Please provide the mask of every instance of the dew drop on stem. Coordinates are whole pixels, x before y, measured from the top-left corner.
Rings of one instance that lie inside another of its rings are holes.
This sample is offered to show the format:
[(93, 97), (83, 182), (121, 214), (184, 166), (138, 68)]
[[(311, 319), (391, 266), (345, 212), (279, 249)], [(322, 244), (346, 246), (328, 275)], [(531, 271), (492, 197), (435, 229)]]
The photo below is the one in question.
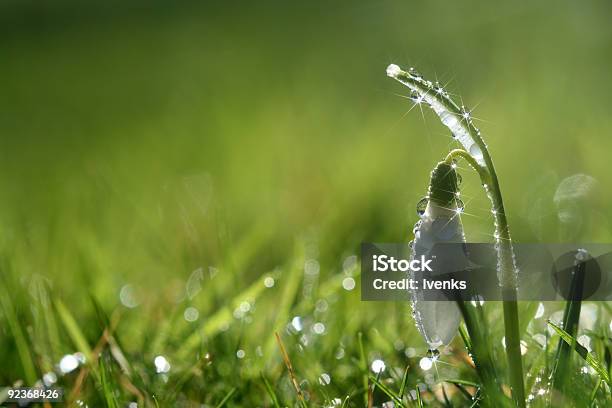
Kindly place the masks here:
[(412, 67), (408, 71), (410, 75), (411, 75), (416, 79), (422, 79), (423, 77), (417, 70)]
[(398, 65), (394, 64), (391, 64), (387, 67), (386, 72), (389, 77), (390, 77), (394, 78), (398, 76), (401, 71), (400, 67)]
[(415, 91), (413, 91), (410, 96), (410, 100), (411, 100), (416, 104), (421, 104), (425, 102), (425, 97), (421, 94)]
[(461, 213), (464, 211), (465, 205), (463, 201), (459, 198), (455, 198), (455, 201), (457, 209), (456, 211), (459, 213)]
[(422, 224), (422, 220), (420, 220), (414, 225), (413, 230), (413, 234), (417, 234)]
[(462, 177), (458, 172), (454, 173), (456, 174), (456, 182), (457, 186), (460, 186), (462, 182)]
[(421, 217), (424, 215), (426, 208), (428, 204), (428, 198), (426, 197), (424, 198), (422, 198), (417, 204), (416, 208), (416, 212), (419, 217)]
[(483, 157), (483, 154), (481, 148), (475, 143), (469, 148), (469, 152), (472, 157), (478, 161), (482, 161)]

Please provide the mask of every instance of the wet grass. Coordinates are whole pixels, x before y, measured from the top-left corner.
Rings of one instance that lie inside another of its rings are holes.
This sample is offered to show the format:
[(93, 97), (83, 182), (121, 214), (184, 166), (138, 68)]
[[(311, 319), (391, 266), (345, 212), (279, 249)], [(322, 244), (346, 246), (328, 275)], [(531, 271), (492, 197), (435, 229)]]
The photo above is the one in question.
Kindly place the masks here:
[[(322, 272), (328, 264), (322, 257), (311, 297), (305, 295), (304, 257), (300, 256), (276, 270), (272, 288), (264, 284), (265, 273), (237, 294), (231, 286), (211, 305), (205, 298), (208, 291), (200, 290), (193, 298), (167, 303), (156, 297), (143, 300), (133, 309), (117, 303), (114, 307), (100, 306), (87, 299), (69, 308), (52, 287), (43, 286), (49, 302), (41, 306), (39, 297), (29, 299), (30, 306), (42, 309), (41, 318), (59, 322), (57, 344), (52, 344), (51, 353), (42, 350), (49, 337), (34, 326), (31, 308), (15, 306), (5, 300), (2, 304), (2, 320), (10, 323), (2, 338), (4, 364), (13, 368), (2, 371), (3, 383), (31, 385), (45, 381), (64, 388), (67, 401), (95, 406), (125, 406), (133, 402), (141, 406), (293, 406), (379, 406), (389, 400), (400, 406), (511, 406), (504, 370), (504, 349), (501, 343), (503, 328), (493, 323), (502, 315), (501, 305), (493, 302), (462, 305), (466, 321), (460, 335), (436, 357), (432, 356), (414, 328), (406, 304), (362, 304), (357, 289), (347, 291), (341, 284), (346, 277), (358, 278), (356, 264), (330, 275)], [(522, 338), (526, 346), (524, 357), (528, 400), (531, 406), (549, 406), (551, 399), (575, 406), (604, 406), (609, 399), (610, 342), (608, 329), (591, 323), (571, 335), (547, 318), (564, 307), (561, 303), (547, 302), (540, 317), (521, 315), (530, 322)], [(589, 303), (588, 320), (609, 321), (610, 311), (601, 303)], [(557, 361), (557, 344), (571, 345), (562, 374), (553, 370)], [(65, 372), (61, 362), (64, 357), (77, 352), (83, 353), (85, 361)], [(571, 392), (562, 392), (552, 387), (552, 374), (572, 384)], [(201, 310), (198, 319), (192, 322), (185, 321), (182, 311), (188, 306)], [(576, 342), (576, 334), (588, 335), (588, 350)], [(15, 291), (21, 284), (8, 281), (5, 274), (2, 285)], [(170, 366), (156, 366), (156, 356), (163, 356)], [(204, 276), (201, 284), (205, 287), (219, 277)], [(384, 369), (373, 365), (374, 360), (382, 360)], [(314, 328), (317, 323), (324, 325), (323, 331)], [(489, 336), (481, 335), (485, 326)]]

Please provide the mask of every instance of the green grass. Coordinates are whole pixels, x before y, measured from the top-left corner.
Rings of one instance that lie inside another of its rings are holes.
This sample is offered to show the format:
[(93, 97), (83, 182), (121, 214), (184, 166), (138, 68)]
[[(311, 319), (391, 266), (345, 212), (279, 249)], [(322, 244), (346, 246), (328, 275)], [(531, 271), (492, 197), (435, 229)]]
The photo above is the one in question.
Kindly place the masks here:
[[(560, 226), (552, 197), (558, 183), (569, 174), (588, 173), (600, 182), (599, 196), (584, 205), (592, 222), (581, 226), (577, 240), (611, 242), (607, 220), (612, 219), (609, 161), (612, 127), (609, 120), (610, 94), (604, 85), (609, 65), (609, 4), (562, 4), (550, 2), (516, 4), (389, 2), (358, 6), (350, 2), (225, 6), (211, 2), (171, 6), (155, 3), (145, 10), (121, 5), (40, 5), (35, 2), (4, 2), (0, 7), (0, 42), (5, 53), (0, 74), (5, 80), (0, 107), (0, 400), (6, 397), (6, 385), (34, 384), (53, 371), (68, 400), (82, 401), (90, 407), (138, 405), (151, 407), (294, 406), (300, 403), (274, 335), (278, 331), (308, 406), (364, 407), (398, 399), (407, 407), (486, 404), (486, 387), (501, 390), (493, 398), (510, 401), (501, 303), (487, 302), (481, 310), (465, 305), (477, 323), (463, 328), (429, 371), (419, 367), (428, 350), (416, 330), (407, 303), (362, 303), (359, 298), (359, 263), (355, 261), (361, 241), (396, 242), (406, 239), (417, 217), (413, 210), (427, 183), (430, 168), (452, 144), (446, 130), (417, 109), (404, 116), (409, 107), (380, 71), (391, 59), (419, 65), (478, 106), (475, 111), (498, 170), (514, 240), (521, 242), (557, 242)], [(610, 305), (605, 303), (584, 303), (576, 332), (570, 335), (564, 379), (573, 386), (563, 398), (575, 406), (605, 406), (611, 393), (602, 370), (610, 374)], [(549, 302), (542, 317), (533, 318), (538, 305), (518, 303), (520, 340), (528, 346), (522, 362), (525, 392), (533, 407), (550, 404), (548, 378), (553, 372), (561, 335), (546, 319), (561, 323), (565, 304)], [(489, 209), (476, 176), (461, 168), (466, 203), (468, 240), (490, 240)], [(90, 358), (69, 374), (61, 374), (57, 366), (64, 356), (78, 352)], [(477, 348), (485, 349), (497, 376), (496, 384), (479, 362)], [(171, 365), (167, 373), (156, 373), (155, 358), (162, 355)], [(587, 354), (572, 339), (585, 335), (592, 339)], [(350, 277), (358, 282), (354, 290), (343, 289), (343, 280)], [(377, 375), (370, 367), (379, 358), (386, 369)], [(199, 313), (194, 322), (184, 319), (189, 306)], [(301, 316), (301, 332), (290, 325), (295, 316)], [(264, 278), (274, 278), (274, 287), (265, 287)], [(321, 374), (329, 374), (330, 384), (320, 383)], [(316, 323), (325, 325), (322, 334), (314, 331)]]
[[(143, 406), (171, 406), (178, 403), (188, 407), (204, 403), (213, 406), (286, 406), (300, 402), (295, 384), (303, 394), (306, 406), (328, 406), (337, 401), (346, 406), (363, 406), (365, 401), (377, 407), (385, 401), (393, 401), (399, 406), (447, 406), (468, 406), (476, 400), (482, 406), (499, 406), (511, 404), (502, 375), (503, 361), (493, 357), (505, 353), (499, 341), (501, 327), (489, 324), (502, 314), (501, 305), (491, 302), (481, 306), (463, 305), (467, 318), (463, 344), (459, 335), (442, 353), (434, 368), (424, 372), (419, 366), (419, 360), (427, 355), (427, 350), (413, 327), (405, 304), (386, 305), (386, 325), (378, 324), (381, 311), (361, 307), (356, 291), (346, 292), (335, 275), (316, 285), (316, 292), (326, 288), (324, 297), (316, 296), (310, 301), (303, 300), (302, 283), (299, 292), (292, 288), (291, 278), (285, 281), (281, 270), (274, 287), (266, 289), (261, 278), (243, 292), (255, 307), (239, 320), (230, 315), (223, 330), (206, 332), (207, 321), (226, 314), (223, 300), (192, 324), (181, 323), (182, 314), (169, 313), (162, 323), (174, 320), (165, 342), (156, 341), (155, 330), (141, 341), (130, 341), (134, 332), (131, 326), (139, 324), (136, 310), (122, 310), (122, 305), (106, 312), (121, 311), (114, 328), (109, 317), (107, 327), (100, 327), (91, 306), (69, 311), (50, 289), (53, 306), (48, 312), (61, 322), (59, 347), (67, 353), (82, 351), (87, 355), (96, 355), (97, 362), (91, 360), (71, 373), (58, 376), (58, 385), (66, 388), (66, 395), (85, 401), (90, 406), (122, 406), (133, 400)], [(591, 348), (598, 356), (588, 352), (560, 328), (550, 323), (566, 344), (575, 344), (577, 353), (570, 357), (564, 374), (574, 385), (572, 392), (565, 397), (578, 406), (604, 406), (609, 397), (609, 364), (600, 359), (611, 350), (608, 338), (591, 335)], [(543, 347), (529, 337), (539, 333), (547, 333), (545, 320), (541, 318), (533, 321), (523, 338), (529, 341), (525, 361), (527, 390), (535, 406), (546, 406), (552, 389), (543, 385), (557, 358), (556, 347)], [(23, 379), (25, 384), (31, 384), (24, 375), (28, 364), (34, 364), (36, 378), (41, 378), (47, 369), (36, 363), (44, 359), (36, 353), (43, 338), (31, 334), (18, 344), (13, 337), (4, 337), (5, 351), (15, 347), (27, 347), (27, 353), (17, 353), (12, 361), (17, 370), (2, 374), (12, 383)], [(289, 317), (279, 331), (287, 354), (285, 360), (273, 336), (274, 329), (279, 327), (275, 315), (304, 317), (302, 331), (288, 330)], [(153, 359), (158, 352), (170, 361), (170, 371), (165, 374), (156, 374)], [(368, 368), (376, 357), (384, 360), (387, 369), (377, 375)], [(325, 335), (317, 335), (312, 330), (315, 321), (323, 321), (326, 327)], [(277, 346), (270, 352), (257, 355), (271, 338)], [(318, 311), (315, 302), (322, 299), (328, 300), (328, 311)], [(190, 344), (193, 333), (200, 331), (204, 333), (195, 347)], [(331, 376), (331, 382), (324, 385), (318, 381), (323, 372)], [(546, 311), (557, 310), (562, 304), (546, 303)], [(484, 325), (492, 334), (489, 338), (480, 336)], [(605, 308), (597, 304), (597, 313), (609, 316)], [(87, 321), (72, 316), (74, 312), (77, 316), (93, 313)], [(238, 349), (246, 351), (241, 360), (235, 355)], [(152, 345), (154, 341), (160, 348), (142, 353)], [(334, 310), (356, 311), (360, 313), (335, 313)], [(287, 361), (291, 361), (292, 375), (287, 372)], [(538, 384), (531, 381), (533, 376), (543, 378)], [(554, 334), (548, 341), (556, 344), (558, 337)], [(583, 365), (592, 367), (593, 371), (583, 372)], [(291, 292), (292, 301), (286, 301), (287, 291)], [(27, 327), (28, 323), (21, 317), (20, 324)], [(257, 284), (265, 289), (252, 291)], [(286, 310), (277, 309), (281, 303)]]

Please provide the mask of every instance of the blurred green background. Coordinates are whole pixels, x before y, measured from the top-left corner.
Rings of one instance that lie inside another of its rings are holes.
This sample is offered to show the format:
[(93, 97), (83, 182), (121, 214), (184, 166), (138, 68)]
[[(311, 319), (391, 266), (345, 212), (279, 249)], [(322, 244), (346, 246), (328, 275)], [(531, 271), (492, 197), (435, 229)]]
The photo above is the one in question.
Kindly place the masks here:
[[(1, 282), (20, 321), (38, 376), (51, 369), (64, 354), (75, 351), (59, 322), (48, 323), (46, 298), (59, 298), (72, 313), (92, 348), (101, 335), (90, 293), (102, 311), (121, 314), (117, 331), (128, 359), (150, 371), (153, 356), (179, 354), (186, 337), (196, 332), (194, 347), (169, 362), (188, 373), (194, 351), (215, 353), (226, 366), (219, 373), (198, 372), (219, 390), (201, 389), (201, 400), (218, 401), (234, 378), (239, 389), (263, 367), (279, 365), (272, 333), (299, 312), (326, 323), (327, 341), (298, 368), (316, 385), (317, 374), (340, 364), (333, 356), (342, 341), (353, 344), (357, 330), (366, 332), (368, 348), (402, 365), (399, 341), (423, 351), (424, 343), (416, 336), (405, 304), (360, 304), (358, 290), (328, 289), (357, 273), (352, 264), (362, 242), (406, 242), (416, 218), (414, 206), (425, 193), (431, 168), (454, 145), (448, 131), (428, 112), (412, 109), (407, 90), (384, 75), (388, 63), (415, 67), (431, 80), (437, 78), (473, 112), (496, 164), (514, 238), (520, 242), (579, 240), (610, 243), (612, 121), (611, 117), (612, 5), (603, 1), (450, 2), (446, 1), (306, 2), (104, 2), (2, 1), (0, 8), (0, 218)], [(465, 170), (466, 230), (471, 241), (487, 241), (492, 231), (491, 220), (476, 179)], [(570, 228), (559, 221), (554, 195), (563, 179), (576, 174), (590, 175), (588, 195), (576, 198)], [(240, 299), (236, 296), (268, 275), (278, 278), (272, 292), (254, 296), (251, 322), (219, 316), (216, 312)], [(11, 383), (25, 376), (8, 324), (0, 328), (0, 383)], [(343, 395), (350, 393), (351, 375), (332, 374), (334, 390)], [(210, 336), (196, 334), (214, 315), (221, 322)], [(189, 304), (200, 312), (196, 322), (185, 322), (183, 312)], [(235, 349), (245, 349), (247, 357), (236, 367)], [(259, 358), (255, 348), (267, 344)]]

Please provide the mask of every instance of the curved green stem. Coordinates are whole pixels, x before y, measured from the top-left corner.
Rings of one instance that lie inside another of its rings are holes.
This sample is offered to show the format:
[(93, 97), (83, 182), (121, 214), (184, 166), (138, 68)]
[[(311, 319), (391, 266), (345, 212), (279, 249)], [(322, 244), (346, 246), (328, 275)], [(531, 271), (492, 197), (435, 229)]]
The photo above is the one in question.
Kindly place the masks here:
[(513, 399), (518, 407), (525, 408), (525, 397), (519, 327), (518, 308), (516, 299), (517, 289), (517, 271), (509, 229), (500, 188), (495, 169), (486, 147), (483, 151), (491, 183), (487, 190), (492, 204), (492, 210), (496, 227), (496, 244), (498, 248), (498, 274), (502, 291), (505, 335), (505, 343), (506, 347), (510, 381)]
[(516, 279), (514, 255), (502, 198), (494, 168), (487, 150), (483, 150), (490, 165), (486, 170), (477, 163), (472, 156), (462, 149), (455, 149), (448, 154), (445, 161), (450, 162), (458, 158), (464, 159), (477, 171), (484, 186), (489, 186), (488, 191), (492, 204), (492, 211), (496, 225), (496, 239), (499, 245), (498, 256), (498, 268), (504, 277), (503, 271), (512, 271), (508, 279), (500, 282), (502, 286), (502, 290), (506, 345), (508, 357), (509, 372), (515, 403), (520, 407), (525, 406), (522, 361), (521, 357), (518, 312), (516, 298)]
[(464, 159), (479, 175), (482, 183), (486, 184), (490, 182), (490, 178), (488, 173), (485, 168), (479, 165), (473, 157), (469, 153), (462, 149), (454, 149), (448, 153), (444, 161), (448, 164), (451, 164), (455, 161), (459, 159)]
[(426, 80), (414, 70), (405, 71), (393, 64), (387, 68), (387, 75), (405, 85), (415, 93), (415, 103), (425, 103), (431, 107), (444, 125), (448, 127), (465, 150), (458, 149), (450, 152), (446, 159), (453, 160), (456, 156), (465, 159), (478, 173), (491, 204), (495, 225), (495, 235), (498, 263), (497, 267), (499, 283), (502, 289), (506, 348), (509, 371), (509, 379), (515, 404), (521, 408), (525, 406), (525, 399), (518, 319), (518, 312), (516, 299), (517, 283), (517, 270), (500, 187), (492, 160), (486, 145), (480, 135), (480, 131), (474, 126), (470, 118), (470, 113), (463, 107), (458, 106), (441, 86)]

